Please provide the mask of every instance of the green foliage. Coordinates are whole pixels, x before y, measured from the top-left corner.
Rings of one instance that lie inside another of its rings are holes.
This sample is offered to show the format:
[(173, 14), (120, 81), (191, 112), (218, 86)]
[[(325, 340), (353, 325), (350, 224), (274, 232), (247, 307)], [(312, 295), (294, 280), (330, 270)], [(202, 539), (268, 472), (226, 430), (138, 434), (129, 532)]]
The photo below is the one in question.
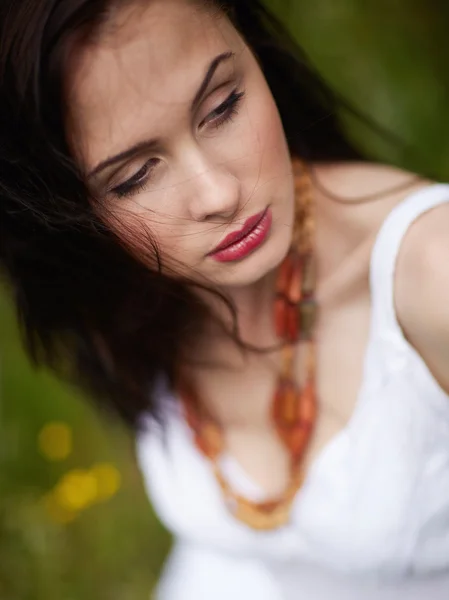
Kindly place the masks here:
[(346, 110), (341, 111), (349, 132), (360, 148), (374, 157), (416, 171), (424, 173), (435, 179), (447, 179), (449, 172), (449, 121), (445, 118), (449, 97), (449, 79), (446, 60), (449, 55), (449, 38), (447, 31), (449, 4), (438, 0), (325, 0), (309, 2), (292, 0), (285, 2), (279, 1), (272, 4), (285, 7), (280, 12), (312, 62), (329, 84), (353, 107), (395, 138), (399, 143), (393, 143), (384, 136), (376, 134), (371, 126), (366, 126), (358, 119), (351, 118)]
[[(168, 536), (156, 520), (144, 492), (133, 454), (133, 443), (129, 435), (115, 424), (101, 421), (84, 400), (46, 374), (33, 371), (23, 355), (11, 308), (4, 293), (0, 300), (1, 366), (0, 443), (0, 600), (104, 600), (147, 600), (169, 546)], [(83, 489), (71, 490), (75, 500), (81, 500), (82, 507), (71, 512), (54, 504), (49, 496), (67, 476), (82, 469), (86, 472), (98, 463), (114, 466), (122, 476), (118, 492), (103, 500), (83, 498)], [(64, 460), (51, 463), (39, 449), (39, 433), (46, 424), (54, 421), (67, 424), (72, 432), (73, 446), (70, 453)]]
[[(133, 443), (129, 435), (114, 424), (102, 421), (74, 391), (56, 382), (48, 373), (35, 373), (23, 355), (11, 307), (4, 293), (0, 301), (0, 600), (132, 600), (147, 599), (169, 547), (169, 538), (155, 518), (144, 492), (133, 454)], [(445, 118), (449, 97), (449, 73), (446, 65), (449, 47), (446, 25), (449, 21), (449, 4), (433, 0), (325, 0), (303, 1), (271, 0), (273, 7), (286, 21), (316, 67), (337, 91), (351, 104), (401, 140), (403, 144), (389, 143), (343, 109), (341, 112), (349, 132), (358, 145), (373, 156), (444, 179), (449, 175), (449, 119)], [(60, 461), (49, 461), (39, 448), (43, 427), (50, 422), (66, 424), (73, 438), (68, 454)], [(99, 462), (113, 467), (121, 474), (120, 487), (102, 498), (95, 494), (92, 467)], [(71, 510), (58, 504), (62, 497), (76, 503), (78, 507)], [(72, 488), (67, 488), (67, 473), (72, 477)]]

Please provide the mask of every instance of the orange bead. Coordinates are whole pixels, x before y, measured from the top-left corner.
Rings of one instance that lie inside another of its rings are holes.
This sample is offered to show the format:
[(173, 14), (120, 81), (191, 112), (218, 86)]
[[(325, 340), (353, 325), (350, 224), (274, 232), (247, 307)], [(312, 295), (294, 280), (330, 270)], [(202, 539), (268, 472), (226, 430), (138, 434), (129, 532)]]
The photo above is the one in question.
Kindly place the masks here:
[(301, 300), (302, 294), (302, 265), (299, 256), (295, 256), (293, 260), (292, 273), (290, 280), (288, 292), (288, 298), (291, 303), (296, 304)]
[(281, 379), (279, 381), (273, 404), (272, 418), (277, 428), (288, 428), (297, 421), (298, 403), (298, 389), (295, 383), (288, 379)]
[(287, 390), (283, 398), (282, 415), (282, 420), (284, 424), (288, 425), (294, 423), (296, 419), (297, 407), (298, 400), (297, 395), (297, 391), (294, 386), (290, 386)]
[(282, 363), (281, 371), (278, 380), (285, 379), (290, 379), (291, 377), (293, 366), (294, 356), (295, 354), (293, 346), (290, 344), (284, 344), (281, 351)]
[(303, 455), (310, 437), (310, 432), (308, 428), (299, 426), (290, 432), (289, 439), (288, 447), (294, 459), (297, 460)]
[(209, 421), (203, 424), (196, 438), (197, 447), (209, 458), (213, 460), (219, 456), (223, 450), (223, 437), (221, 431), (216, 425)]
[(316, 418), (317, 409), (316, 396), (314, 387), (313, 382), (309, 381), (304, 388), (301, 393), (299, 402), (299, 406), (300, 420), (310, 423), (314, 422)]

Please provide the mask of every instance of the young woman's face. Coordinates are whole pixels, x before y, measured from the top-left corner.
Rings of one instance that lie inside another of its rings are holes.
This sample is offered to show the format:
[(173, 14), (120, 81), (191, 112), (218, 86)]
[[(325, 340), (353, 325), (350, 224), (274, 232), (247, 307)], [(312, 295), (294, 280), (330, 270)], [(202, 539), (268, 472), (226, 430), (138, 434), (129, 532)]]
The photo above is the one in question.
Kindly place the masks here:
[[(293, 217), (294, 197), (290, 158), (277, 108), (260, 68), (249, 48), (226, 17), (191, 0), (150, 0), (122, 10), (112, 16), (108, 27), (95, 43), (78, 49), (68, 64), (69, 128), (74, 145), (94, 195), (100, 197), (113, 226), (138, 255), (143, 232), (149, 232), (159, 247), (163, 261), (183, 275), (225, 286), (241, 286), (254, 282), (279, 264), (290, 246)], [(226, 236), (240, 232), (233, 240)]]

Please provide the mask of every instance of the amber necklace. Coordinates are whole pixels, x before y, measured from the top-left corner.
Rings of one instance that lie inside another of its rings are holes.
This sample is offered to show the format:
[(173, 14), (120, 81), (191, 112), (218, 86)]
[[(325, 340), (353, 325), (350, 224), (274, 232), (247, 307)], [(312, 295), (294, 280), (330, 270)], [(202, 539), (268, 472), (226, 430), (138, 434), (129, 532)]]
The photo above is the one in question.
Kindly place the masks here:
[[(272, 404), (271, 417), (277, 433), (289, 453), (291, 469), (289, 484), (280, 496), (263, 502), (253, 502), (236, 493), (222, 474), (218, 461), (224, 449), (224, 435), (219, 425), (203, 410), (194, 389), (185, 382), (179, 388), (189, 426), (193, 432), (196, 446), (211, 462), (214, 474), (219, 485), (227, 507), (236, 518), (253, 529), (273, 529), (281, 526), (288, 521), (292, 504), (303, 478), (302, 468), (305, 455), (316, 420), (317, 408), (315, 389), (315, 365), (313, 331), (315, 312), (314, 290), (315, 286), (313, 244), (314, 234), (313, 202), (311, 181), (307, 168), (299, 160), (293, 159), (296, 213), (292, 247), (279, 269), (274, 302), (274, 320), (277, 337), (285, 343), (282, 350), (282, 366)], [(295, 344), (300, 340), (307, 345), (307, 368), (305, 385), (300, 389), (293, 376), (293, 363), (295, 352)]]

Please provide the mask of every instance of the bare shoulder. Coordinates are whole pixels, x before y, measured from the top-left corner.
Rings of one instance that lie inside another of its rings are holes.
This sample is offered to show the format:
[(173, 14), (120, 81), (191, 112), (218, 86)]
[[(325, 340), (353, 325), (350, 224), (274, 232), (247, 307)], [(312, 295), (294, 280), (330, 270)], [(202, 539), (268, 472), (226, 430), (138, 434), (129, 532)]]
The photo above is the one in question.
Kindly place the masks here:
[(398, 259), (395, 282), (395, 300), (398, 319), (407, 338), (422, 357), (444, 390), (449, 391), (449, 202), (430, 210), (420, 217), (409, 229), (402, 244)]
[(356, 199), (365, 196), (385, 195), (388, 190), (392, 190), (392, 194), (399, 200), (409, 193), (414, 184), (423, 186), (427, 181), (414, 173), (390, 165), (370, 162), (338, 162), (315, 165), (314, 170), (319, 177), (321, 183), (335, 194), (344, 198), (349, 204), (352, 198)]

